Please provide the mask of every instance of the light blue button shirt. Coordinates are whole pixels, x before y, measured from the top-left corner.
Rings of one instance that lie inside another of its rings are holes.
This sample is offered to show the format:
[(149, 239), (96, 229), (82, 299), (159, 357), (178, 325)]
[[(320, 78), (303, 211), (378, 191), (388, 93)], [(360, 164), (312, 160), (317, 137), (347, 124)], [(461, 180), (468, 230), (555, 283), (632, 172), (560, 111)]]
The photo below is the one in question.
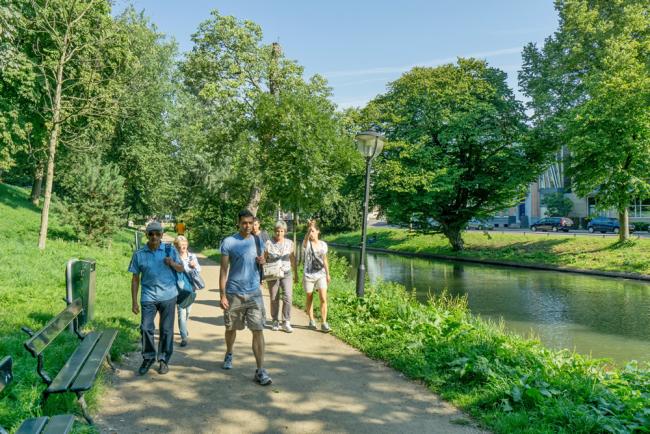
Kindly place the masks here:
[[(150, 302), (160, 302), (169, 300), (176, 297), (178, 293), (176, 282), (177, 278), (175, 272), (167, 265), (164, 262), (166, 255), (164, 243), (160, 243), (158, 250), (152, 251), (147, 244), (140, 249), (134, 252), (128, 270), (131, 273), (140, 275), (141, 293), (141, 303)], [(178, 252), (172, 245), (169, 251), (170, 258), (177, 263), (181, 262)]]
[[(232, 294), (247, 295), (260, 290), (260, 279), (259, 266), (256, 261), (257, 253), (257, 249), (255, 245), (255, 237), (251, 234), (245, 239), (238, 233), (228, 237), (222, 242), (221, 249), (221, 255), (229, 257), (229, 267), (228, 278), (226, 286), (226, 293)], [(265, 247), (261, 239), (259, 241), (260, 252), (265, 252)]]

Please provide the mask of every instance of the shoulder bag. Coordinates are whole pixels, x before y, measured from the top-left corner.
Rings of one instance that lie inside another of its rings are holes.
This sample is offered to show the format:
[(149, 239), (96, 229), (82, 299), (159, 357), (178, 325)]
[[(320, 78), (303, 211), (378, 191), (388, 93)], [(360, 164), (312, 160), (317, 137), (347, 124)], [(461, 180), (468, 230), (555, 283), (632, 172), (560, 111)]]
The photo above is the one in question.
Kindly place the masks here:
[[(282, 271), (281, 266), (282, 265), (281, 261), (276, 261), (272, 262), (268, 262), (264, 264), (260, 268), (260, 277), (261, 281), (274, 280), (280, 279), (284, 277), (284, 271)], [(262, 255), (261, 249), (259, 245), (259, 237), (254, 234), (256, 246), (258, 256)]]
[(310, 268), (311, 272), (318, 272), (324, 268), (324, 262), (317, 256), (312, 243), (310, 239), (309, 243), (311, 248), (310, 250), (311, 260), (311, 264)]
[[(176, 277), (176, 284), (178, 291), (177, 304), (183, 308), (187, 307), (193, 303), (196, 297), (196, 294), (193, 289), (191, 284), (190, 279), (185, 272), (178, 272), (172, 268), (172, 271)], [(170, 257), (171, 245), (170, 243), (165, 244), (165, 249), (166, 257)]]
[[(190, 279), (194, 290), (200, 290), (205, 288), (205, 283), (198, 270), (194, 268), (191, 268), (189, 274)], [(196, 256), (194, 255), (193, 255), (195, 260), (196, 260)]]

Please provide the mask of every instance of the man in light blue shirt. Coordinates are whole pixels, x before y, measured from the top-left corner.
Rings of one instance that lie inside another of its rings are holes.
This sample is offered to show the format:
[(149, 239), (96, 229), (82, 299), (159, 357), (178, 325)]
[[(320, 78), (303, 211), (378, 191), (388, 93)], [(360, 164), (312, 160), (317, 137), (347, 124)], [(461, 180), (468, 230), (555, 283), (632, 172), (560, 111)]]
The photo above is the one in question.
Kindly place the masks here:
[(253, 349), (257, 366), (255, 373), (255, 380), (262, 385), (268, 385), (272, 382), (271, 378), (263, 367), (265, 346), (263, 332), (265, 320), (265, 311), (261, 288), (260, 266), (265, 262), (264, 253), (265, 247), (262, 240), (252, 234), (254, 215), (248, 210), (239, 212), (239, 232), (226, 238), (221, 245), (221, 262), (219, 286), (221, 307), (224, 311), (224, 321), (226, 328), (225, 337), (227, 348), (223, 366), (224, 369), (232, 369), (233, 354), (232, 353), (237, 331), (248, 327), (253, 333)]
[[(147, 244), (133, 254), (128, 271), (133, 273), (131, 288), (133, 313), (137, 315), (142, 311), (141, 320), (142, 350), (143, 362), (138, 372), (142, 376), (148, 371), (158, 357), (160, 363), (158, 372), (165, 375), (168, 371), (168, 364), (173, 351), (174, 318), (176, 309), (176, 300), (178, 294), (176, 272), (183, 272), (184, 268), (177, 251), (173, 246), (161, 243), (163, 229), (160, 223), (155, 221), (147, 225), (146, 231), (148, 238)], [(159, 321), (160, 335), (157, 352), (154, 337), (155, 327), (154, 320), (157, 312), (160, 316)], [(138, 291), (141, 285), (141, 300), (138, 304)]]

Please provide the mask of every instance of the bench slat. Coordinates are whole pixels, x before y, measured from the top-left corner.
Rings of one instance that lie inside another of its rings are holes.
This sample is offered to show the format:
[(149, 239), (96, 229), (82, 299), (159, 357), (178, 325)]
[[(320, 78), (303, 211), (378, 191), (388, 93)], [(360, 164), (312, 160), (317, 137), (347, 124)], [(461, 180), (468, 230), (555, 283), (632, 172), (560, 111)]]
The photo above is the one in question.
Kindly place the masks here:
[(80, 344), (59, 372), (56, 377), (50, 385), (47, 390), (48, 393), (54, 393), (67, 391), (70, 386), (73, 382), (84, 365), (84, 363), (88, 358), (100, 337), (102, 333), (96, 332), (91, 332), (82, 340)]
[(39, 434), (42, 430), (48, 420), (48, 417), (37, 417), (39, 418), (34, 418), (26, 420), (23, 422), (16, 432), (16, 434)]
[(25, 346), (35, 357), (44, 351), (47, 347), (82, 311), (82, 302), (80, 298), (75, 300), (64, 310), (60, 313), (29, 339), (25, 342)]
[(74, 423), (75, 419), (73, 415), (69, 415), (59, 415), (51, 417), (49, 421), (42, 434), (66, 434), (70, 432)]
[(117, 330), (106, 330), (102, 332), (101, 337), (94, 348), (70, 389), (71, 392), (85, 391), (90, 389), (104, 360), (108, 354), (108, 353), (117, 334)]
[(8, 385), (10, 384), (13, 378), (12, 365), (12, 358), (9, 356), (7, 356), (0, 361), (0, 392)]

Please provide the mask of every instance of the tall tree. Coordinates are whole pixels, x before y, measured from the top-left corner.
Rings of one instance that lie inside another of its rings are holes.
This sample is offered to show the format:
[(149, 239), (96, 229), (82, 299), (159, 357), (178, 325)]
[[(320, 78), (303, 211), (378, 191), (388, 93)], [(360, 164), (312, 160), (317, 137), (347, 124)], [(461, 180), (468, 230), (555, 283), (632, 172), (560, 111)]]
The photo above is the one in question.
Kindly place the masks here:
[(124, 47), (129, 57), (117, 79), (119, 83), (118, 93), (119, 106), (105, 158), (117, 164), (125, 181), (127, 206), (130, 213), (142, 216), (159, 215), (170, 209), (178, 185), (179, 173), (174, 155), (177, 150), (173, 145), (168, 118), (175, 96), (174, 72), (177, 48), (175, 43), (164, 38), (142, 13), (137, 13), (130, 6), (116, 18), (116, 26), (119, 31), (120, 45)]
[(61, 141), (71, 144), (75, 142), (92, 143), (89, 133), (99, 131), (96, 127), (115, 111), (111, 90), (111, 78), (119, 68), (119, 56), (112, 57), (120, 48), (112, 46), (114, 34), (109, 2), (105, 0), (32, 0), (25, 3), (26, 25), (21, 31), (30, 45), (26, 50), (38, 84), (43, 90), (39, 103), (38, 112), (46, 124), (47, 164), (45, 168), (45, 187), (38, 246), (44, 250), (46, 243), (50, 208), (58, 146)]
[(396, 222), (409, 223), (414, 215), (435, 219), (454, 250), (463, 249), (462, 230), (471, 218), (487, 216), (520, 200), (528, 183), (534, 181), (541, 170), (544, 155), (526, 142), (525, 111), (506, 84), (506, 75), (500, 70), (488, 67), (484, 61), (472, 59), (459, 59), (457, 63), (433, 68), (415, 68), (390, 84), (388, 92), (372, 101), (365, 110), (376, 115), (376, 123), (386, 132), (389, 142), (376, 166), (374, 193), (376, 202), (389, 219)]
[[(28, 173), (42, 180), (44, 158), (45, 154), (43, 145), (46, 132), (44, 121), (38, 114), (38, 105), (42, 92), (38, 84), (29, 55), (30, 51), (27, 41), (27, 35), (22, 31), (28, 23), (28, 17), (24, 14), (29, 9), (27, 0), (14, 0), (0, 4), (0, 176), (15, 166), (21, 174), (19, 178)], [(40, 182), (34, 184), (35, 190), (40, 189)]]
[(577, 193), (585, 196), (593, 194), (600, 209), (616, 208), (621, 223), (620, 240), (629, 238), (628, 207), (633, 200), (650, 197), (650, 96), (650, 3), (646, 0), (557, 0), (555, 5), (560, 17), (559, 29), (539, 48), (530, 43), (524, 50), (524, 66), (520, 76), (520, 83), (525, 93), (531, 98), (530, 107), (534, 112), (535, 137), (541, 142), (553, 146), (567, 144), (571, 154), (569, 170)]
[(219, 156), (207, 158), (211, 165), (223, 168), (227, 163), (232, 185), (239, 185), (230, 194), (243, 188), (248, 194), (248, 207), (255, 212), (265, 198), (288, 209), (311, 207), (326, 197), (342, 179), (341, 172), (348, 166), (346, 152), (352, 151), (351, 141), (342, 138), (334, 106), (329, 102), (330, 90), (322, 77), (316, 76), (307, 81), (303, 79), (303, 68), (283, 55), (278, 44), (263, 45), (261, 27), (250, 21), (241, 21), (214, 11), (211, 18), (200, 25), (198, 32), (193, 37), (194, 47), (181, 68), (188, 90), (202, 105), (211, 125), (204, 155)]

